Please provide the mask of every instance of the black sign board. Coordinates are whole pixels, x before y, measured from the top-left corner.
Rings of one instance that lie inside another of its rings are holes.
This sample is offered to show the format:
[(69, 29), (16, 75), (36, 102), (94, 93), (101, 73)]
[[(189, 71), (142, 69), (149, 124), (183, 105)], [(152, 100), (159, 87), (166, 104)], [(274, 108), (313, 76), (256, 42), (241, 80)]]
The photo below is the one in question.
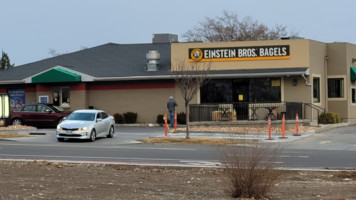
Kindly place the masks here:
[(277, 46), (260, 46), (238, 47), (233, 47), (211, 48), (190, 48), (188, 54), (190, 62), (205, 61), (230, 61), (251, 60), (255, 60), (278, 59), (290, 59), (290, 50), (289, 45), (279, 45)]

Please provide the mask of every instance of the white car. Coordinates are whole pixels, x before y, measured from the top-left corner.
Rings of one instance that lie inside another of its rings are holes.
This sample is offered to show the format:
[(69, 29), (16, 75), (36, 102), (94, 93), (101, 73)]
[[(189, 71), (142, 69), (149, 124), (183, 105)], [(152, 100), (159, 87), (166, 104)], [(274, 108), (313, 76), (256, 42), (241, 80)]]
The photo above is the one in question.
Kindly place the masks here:
[(58, 141), (64, 141), (64, 139), (87, 139), (92, 142), (98, 137), (105, 137), (112, 138), (116, 132), (114, 128), (115, 122), (114, 117), (101, 110), (86, 109), (88, 110), (77, 110), (73, 112), (62, 122), (57, 126), (56, 135)]

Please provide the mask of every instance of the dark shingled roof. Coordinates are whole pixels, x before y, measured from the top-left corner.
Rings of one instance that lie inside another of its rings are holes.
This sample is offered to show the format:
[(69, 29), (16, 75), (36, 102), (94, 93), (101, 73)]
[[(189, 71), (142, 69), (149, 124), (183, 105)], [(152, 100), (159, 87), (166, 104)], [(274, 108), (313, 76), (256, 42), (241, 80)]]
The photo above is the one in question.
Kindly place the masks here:
[[(58, 56), (0, 71), (0, 82), (8, 84), (14, 81), (16, 82), (43, 72), (49, 69), (57, 66), (61, 66), (71, 70), (91, 76), (100, 80), (128, 80), (153, 79), (173, 79), (170, 72), (171, 62), (171, 43), (137, 44), (117, 44), (109, 43), (103, 45), (79, 51)], [(283, 68), (261, 69), (214, 70), (210, 72), (209, 76), (216, 78), (262, 77), (294, 75), (309, 75), (308, 67), (300, 67), (298, 68)], [(146, 54), (151, 50), (156, 50), (160, 53), (159, 68), (157, 71), (145, 71), (147, 61)]]
[[(111, 77), (149, 76), (156, 76), (169, 75), (169, 73), (171, 62), (171, 43), (147, 44), (119, 44), (109, 43), (103, 45), (71, 53), (66, 54), (19, 66), (6, 70), (0, 71), (0, 81), (21, 80), (39, 73), (56, 66), (60, 66), (98, 78)], [(146, 55), (149, 50), (157, 50), (160, 54), (159, 67), (158, 71), (146, 71), (145, 68), (147, 62)]]

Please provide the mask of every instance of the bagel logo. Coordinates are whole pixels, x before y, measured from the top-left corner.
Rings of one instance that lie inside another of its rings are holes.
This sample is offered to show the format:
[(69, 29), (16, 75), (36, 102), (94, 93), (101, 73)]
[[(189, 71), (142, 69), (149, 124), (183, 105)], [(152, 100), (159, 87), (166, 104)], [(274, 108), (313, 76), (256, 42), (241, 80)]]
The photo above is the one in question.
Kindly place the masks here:
[(201, 49), (193, 49), (190, 54), (190, 58), (194, 61), (200, 61), (202, 59), (203, 55), (203, 53)]

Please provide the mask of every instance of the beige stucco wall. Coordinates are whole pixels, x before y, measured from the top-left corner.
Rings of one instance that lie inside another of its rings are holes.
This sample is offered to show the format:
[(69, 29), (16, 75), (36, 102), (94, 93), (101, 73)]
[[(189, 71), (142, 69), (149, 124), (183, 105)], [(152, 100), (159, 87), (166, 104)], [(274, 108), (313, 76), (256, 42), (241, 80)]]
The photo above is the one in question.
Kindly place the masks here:
[(346, 60), (347, 74), (347, 78), (348, 78), (347, 82), (348, 84), (347, 89), (347, 93), (349, 94), (347, 98), (348, 104), (348, 118), (349, 118), (348, 122), (354, 124), (356, 124), (356, 103), (352, 103), (352, 89), (356, 89), (356, 81), (351, 81), (350, 74), (350, 67), (355, 67), (356, 69), (356, 62), (352, 62), (353, 59), (356, 59), (356, 47), (355, 45), (347, 44), (347, 50), (346, 54), (347, 56)]
[[(338, 113), (344, 122), (349, 118), (348, 109), (348, 104), (347, 100), (349, 95), (349, 88), (350, 81), (349, 74), (348, 70), (350, 70), (347, 61), (347, 43), (332, 43), (328, 45), (327, 51), (328, 55), (327, 69), (328, 71), (328, 78), (344, 78), (344, 98), (328, 98), (328, 111)], [(351, 57), (350, 60), (351, 63)]]
[[(300, 76), (294, 76), (290, 77), (283, 77), (284, 81), (284, 92), (283, 100), (289, 102), (298, 102), (309, 103), (311, 99), (311, 97), (310, 86), (305, 85), (305, 80)], [(297, 85), (295, 86), (294, 87), (292, 83), (294, 78), (295, 79), (297, 80)]]
[[(282, 40), (260, 41), (247, 41), (231, 42), (209, 43), (173, 43), (171, 49), (173, 67), (175, 64), (183, 59), (188, 65), (188, 59), (189, 57), (188, 52), (189, 48), (208, 48), (231, 47), (265, 46), (282, 45), (290, 45), (290, 59), (261, 60), (235, 61), (211, 62), (212, 70), (227, 70), (250, 69), (279, 68), (310, 67), (310, 57), (314, 55), (310, 55), (310, 40), (300, 39), (294, 40)], [(282, 77), (282, 101), (294, 101), (310, 103), (311, 102), (312, 92), (311, 86), (305, 85), (304, 79), (300, 76), (294, 76), (292, 77)], [(292, 80), (296, 78), (298, 82), (297, 86), (292, 86)], [(322, 54), (325, 55), (325, 46)]]
[[(327, 75), (327, 45), (324, 43), (311, 40), (310, 41), (309, 46), (310, 52), (309, 50), (310, 56), (310, 74), (307, 78), (307, 81), (310, 85), (310, 99), (305, 102), (311, 103), (321, 108), (325, 108), (326, 107), (327, 97), (326, 79)], [(319, 78), (320, 82), (320, 102), (314, 102), (313, 99), (313, 78)], [(321, 114), (322, 110), (319, 110), (319, 112), (315, 109), (311, 109), (311, 107), (307, 107), (306, 111), (306, 115), (309, 115), (311, 111), (311, 116), (313, 119), (317, 119), (318, 115), (319, 114)]]
[(184, 111), (184, 103), (182, 97), (178, 91), (177, 93), (178, 88), (158, 89), (149, 89), (119, 90), (89, 90), (87, 96), (88, 94), (88, 106), (93, 106), (97, 109), (101, 109), (106, 111), (112, 115), (116, 113), (134, 112), (137, 113), (137, 122), (144, 123), (156, 123), (157, 115), (162, 114), (168, 114), (167, 107), (166, 107), (169, 96), (173, 96), (177, 102), (178, 106), (175, 110), (179, 113)]
[(70, 110), (84, 109), (88, 108), (87, 99), (87, 91), (85, 90), (76, 90), (72, 91), (71, 89), (70, 94), (70, 100), (71, 98), (70, 105)]
[[(166, 104), (170, 96), (173, 96), (177, 102), (178, 106), (176, 109), (177, 112), (185, 112), (184, 103), (182, 96), (178, 87), (173, 88), (143, 89), (132, 89), (110, 90), (89, 90), (87, 86), (82, 82), (83, 89), (71, 89), (70, 94), (70, 107), (63, 109), (68, 110), (86, 109), (90, 106), (94, 106), (94, 108), (106, 111), (112, 115), (116, 113), (135, 112), (138, 114), (137, 122), (142, 123), (156, 123), (157, 115), (160, 114), (168, 114)], [(40, 92), (26, 92), (25, 97), (26, 103), (37, 103), (39, 96), (49, 96), (49, 103), (53, 103), (52, 91), (46, 91)], [(190, 103), (197, 103), (196, 98)], [(53, 85), (53, 87), (57, 86), (58, 85)]]
[(25, 104), (32, 103), (38, 102), (38, 98), (39, 94), (38, 96), (35, 92), (26, 92), (25, 95), (25, 103), (27, 103)]

